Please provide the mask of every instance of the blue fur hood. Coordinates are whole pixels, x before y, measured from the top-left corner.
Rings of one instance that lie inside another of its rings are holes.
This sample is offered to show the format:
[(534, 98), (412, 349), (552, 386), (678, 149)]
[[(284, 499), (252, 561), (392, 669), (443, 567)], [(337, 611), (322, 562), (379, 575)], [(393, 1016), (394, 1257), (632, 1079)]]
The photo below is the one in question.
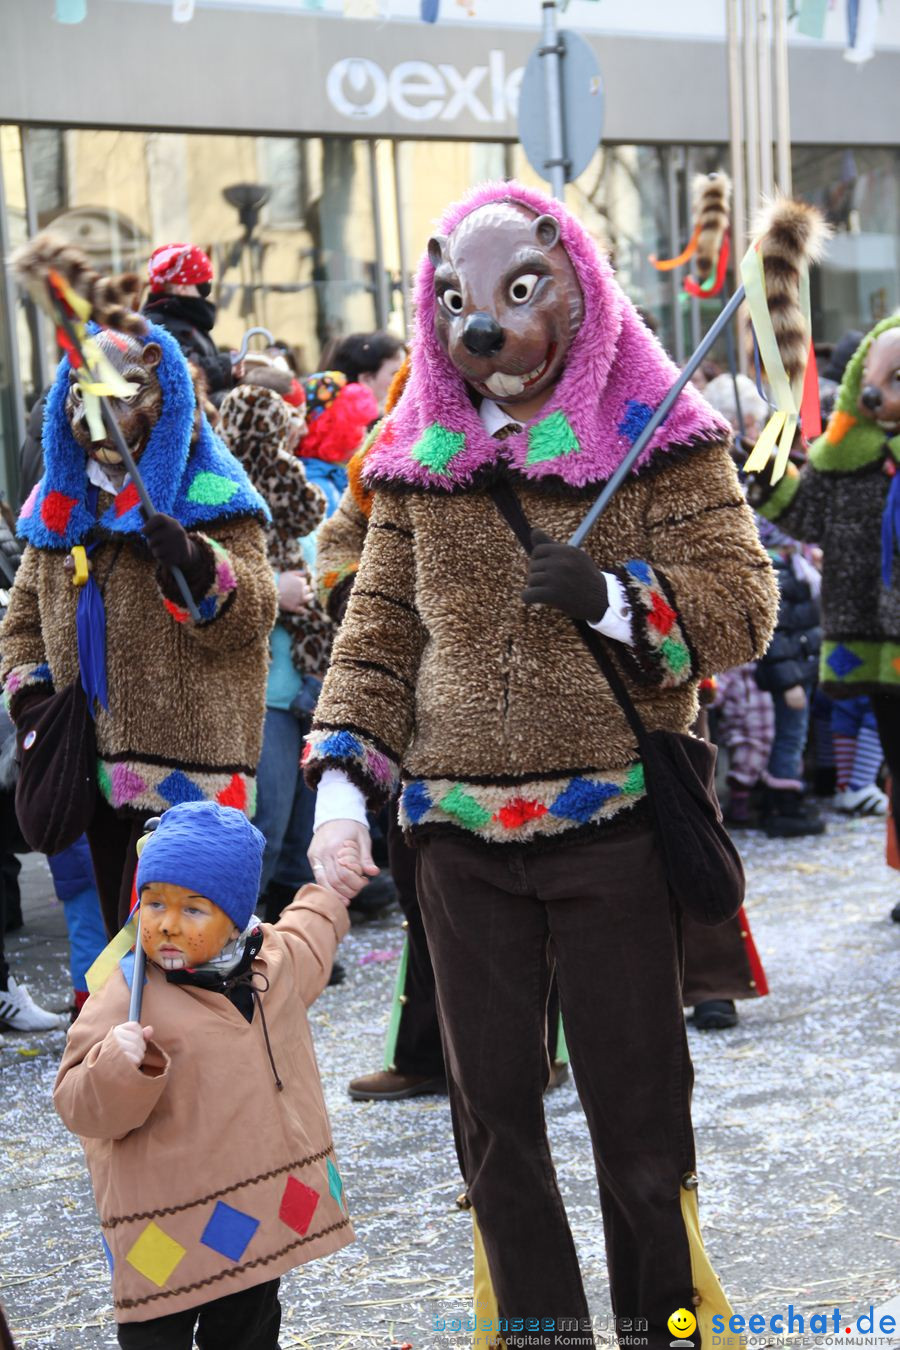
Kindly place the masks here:
[[(263, 523), (270, 519), (269, 510), (238, 463), (201, 413), (200, 433), (193, 447), (195, 397), (188, 364), (178, 344), (165, 329), (151, 324), (147, 335), (138, 341), (158, 343), (163, 353), (157, 372), (162, 392), (162, 411), (137, 464), (156, 510), (174, 516), (188, 531), (236, 517), (255, 516)], [(128, 480), (104, 515), (96, 520), (87, 503), (86, 451), (76, 442), (64, 413), (71, 367), (67, 358), (61, 362), (46, 401), (42, 438), (45, 472), (23, 507), (16, 532), (39, 549), (68, 550), (95, 530), (111, 537), (140, 534), (144, 521), (134, 486)]]

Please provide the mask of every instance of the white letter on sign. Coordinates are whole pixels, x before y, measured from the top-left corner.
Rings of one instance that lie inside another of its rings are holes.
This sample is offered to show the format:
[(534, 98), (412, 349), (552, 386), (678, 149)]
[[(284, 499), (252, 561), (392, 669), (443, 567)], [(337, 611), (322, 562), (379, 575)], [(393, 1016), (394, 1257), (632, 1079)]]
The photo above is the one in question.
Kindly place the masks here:
[(374, 62), (364, 58), (350, 57), (338, 61), (328, 73), (326, 84), (327, 95), (333, 107), (344, 116), (357, 119), (378, 117), (385, 109), (388, 101), (388, 82), (382, 69)]
[[(413, 60), (399, 63), (391, 72), (389, 79), (390, 87), (390, 100), (395, 110), (402, 116), (411, 120), (422, 121), (434, 119), (440, 113), (447, 90), (440, 75), (433, 65), (426, 62)], [(422, 103), (411, 103), (412, 98), (425, 99)]]
[(451, 121), (457, 118), (465, 107), (477, 120), (482, 122), (490, 120), (488, 113), (479, 99), (474, 95), (474, 91), (482, 81), (486, 73), (486, 68), (482, 66), (473, 67), (467, 75), (462, 76), (453, 65), (440, 64), (438, 68), (452, 91), (452, 96), (448, 101), (441, 114), (441, 120)]

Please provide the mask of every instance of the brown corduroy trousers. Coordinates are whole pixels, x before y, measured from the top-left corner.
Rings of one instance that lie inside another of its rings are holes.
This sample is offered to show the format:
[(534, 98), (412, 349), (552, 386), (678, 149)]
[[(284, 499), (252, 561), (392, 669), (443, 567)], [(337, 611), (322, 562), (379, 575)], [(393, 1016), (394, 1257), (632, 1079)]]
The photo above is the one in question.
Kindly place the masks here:
[[(695, 1170), (690, 1101), (693, 1078), (682, 1013), (679, 929), (651, 828), (637, 822), (615, 826), (607, 836), (551, 846), (490, 846), (453, 834), (428, 836), (419, 843), (418, 891), (435, 974), (460, 1166), (481, 1232), (501, 1319), (581, 1320), (589, 1317), (581, 1275), (548, 1144), (542, 1098), (548, 1071), (544, 1024), (548, 987), (554, 963), (572, 1067), (589, 1128), (599, 1184), (613, 1308), (618, 1324), (647, 1319), (646, 1347), (668, 1347), (673, 1337), (665, 1325), (674, 1310), (694, 1303), (690, 1252), (680, 1201), (682, 1181)], [(579, 1344), (570, 1332), (542, 1344)], [(517, 1343), (515, 1334), (503, 1332), (507, 1347)]]

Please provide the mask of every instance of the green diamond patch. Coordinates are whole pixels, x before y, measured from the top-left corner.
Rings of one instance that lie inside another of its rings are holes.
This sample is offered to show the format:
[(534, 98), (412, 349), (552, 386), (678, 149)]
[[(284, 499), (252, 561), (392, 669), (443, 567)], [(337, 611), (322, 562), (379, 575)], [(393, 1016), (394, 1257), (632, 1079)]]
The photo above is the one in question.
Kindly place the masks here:
[(491, 814), (486, 810), (457, 783), (439, 802), (441, 809), (458, 820), (465, 828), (476, 830), (483, 828), (491, 821)]
[(450, 461), (465, 447), (465, 435), (461, 432), (454, 432), (436, 423), (426, 428), (423, 434), (412, 448), (411, 457), (435, 473), (445, 474)]
[(532, 427), (528, 433), (528, 443), (529, 447), (525, 462), (528, 465), (549, 461), (563, 456), (580, 452), (580, 446), (574, 431), (562, 410), (557, 410)]
[(239, 484), (223, 475), (208, 471), (201, 471), (194, 478), (187, 492), (187, 499), (191, 502), (207, 505), (220, 505), (228, 502), (239, 489)]

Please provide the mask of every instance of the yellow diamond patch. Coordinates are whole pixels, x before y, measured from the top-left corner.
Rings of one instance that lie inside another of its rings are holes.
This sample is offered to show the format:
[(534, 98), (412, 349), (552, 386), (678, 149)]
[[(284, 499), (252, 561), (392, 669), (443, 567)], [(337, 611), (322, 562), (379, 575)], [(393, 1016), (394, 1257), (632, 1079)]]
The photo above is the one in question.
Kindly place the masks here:
[(156, 1223), (151, 1221), (140, 1235), (127, 1254), (126, 1259), (136, 1270), (159, 1287), (163, 1286), (186, 1254), (186, 1249), (164, 1232)]

